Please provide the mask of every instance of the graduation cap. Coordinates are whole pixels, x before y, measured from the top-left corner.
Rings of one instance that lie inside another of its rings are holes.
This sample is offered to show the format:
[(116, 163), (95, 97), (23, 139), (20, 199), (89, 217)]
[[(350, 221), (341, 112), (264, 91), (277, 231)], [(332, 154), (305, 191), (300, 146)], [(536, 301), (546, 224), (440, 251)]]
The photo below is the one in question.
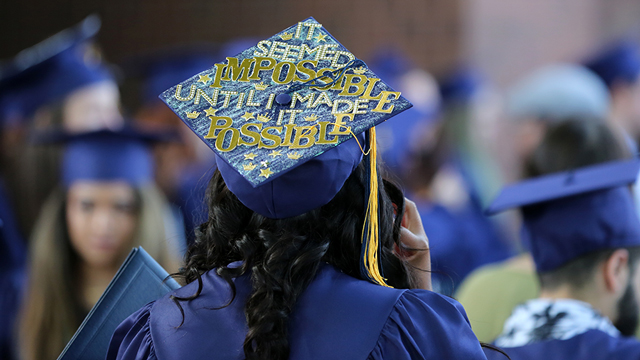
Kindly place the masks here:
[(12, 105), (8, 109), (23, 117), (27, 117), (40, 106), (59, 100), (78, 88), (102, 81), (112, 79), (111, 74), (92, 53), (89, 44), (90, 39), (96, 34), (100, 27), (100, 19), (95, 15), (91, 15), (75, 26), (67, 29), (19, 53), (12, 59), (0, 64), (0, 98), (9, 98)]
[(603, 50), (598, 54), (586, 62), (585, 65), (599, 76), (609, 87), (618, 81), (622, 81), (628, 83), (635, 83), (640, 75), (640, 51), (637, 45), (629, 41), (620, 41)]
[(343, 46), (315, 19), (309, 18), (267, 39), (165, 91), (159, 96), (217, 155), (220, 172), (230, 190), (250, 209), (269, 218), (285, 218), (299, 215), (326, 204), (337, 194), (346, 180), (366, 154), (370, 178), (368, 193), (369, 204), (365, 227), (363, 276), (384, 285), (377, 262), (377, 190), (375, 125), (412, 106), (409, 102), (386, 84)]
[(123, 181), (133, 185), (142, 185), (152, 182), (154, 178), (154, 162), (149, 143), (164, 140), (154, 134), (143, 133), (131, 128), (125, 128), (117, 131), (102, 130), (78, 134), (61, 134), (51, 137), (46, 141), (65, 143), (62, 164), (62, 181), (64, 186), (68, 187), (78, 180), (91, 181)]
[(462, 67), (457, 69), (442, 81), (439, 88), (440, 93), (443, 103), (448, 104), (470, 101), (478, 92), (482, 88), (484, 80), (479, 72), (469, 67)]
[(529, 246), (539, 273), (556, 269), (571, 260), (591, 252), (607, 249), (640, 246), (640, 224), (629, 185), (635, 182), (640, 168), (640, 160), (634, 159), (606, 163), (531, 179), (504, 188), (485, 212), (490, 215), (512, 208), (522, 207), (524, 236)]

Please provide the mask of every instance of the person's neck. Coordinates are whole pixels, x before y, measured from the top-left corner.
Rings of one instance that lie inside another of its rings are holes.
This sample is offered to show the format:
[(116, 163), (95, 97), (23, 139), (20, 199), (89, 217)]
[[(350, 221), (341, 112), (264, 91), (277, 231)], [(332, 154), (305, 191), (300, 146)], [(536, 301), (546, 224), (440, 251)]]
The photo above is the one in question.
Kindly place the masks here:
[(99, 299), (117, 271), (117, 268), (108, 266), (102, 267), (91, 266), (91, 265), (85, 263), (81, 263), (78, 270), (79, 282), (79, 292), (81, 304), (87, 311), (91, 309)]
[(539, 298), (553, 300), (571, 299), (581, 301), (589, 304), (593, 309), (597, 310), (600, 314), (609, 318), (609, 319), (613, 319), (613, 310), (606, 300), (594, 293), (594, 291), (584, 290), (577, 290), (568, 285), (564, 285), (551, 289), (541, 288), (541, 290)]

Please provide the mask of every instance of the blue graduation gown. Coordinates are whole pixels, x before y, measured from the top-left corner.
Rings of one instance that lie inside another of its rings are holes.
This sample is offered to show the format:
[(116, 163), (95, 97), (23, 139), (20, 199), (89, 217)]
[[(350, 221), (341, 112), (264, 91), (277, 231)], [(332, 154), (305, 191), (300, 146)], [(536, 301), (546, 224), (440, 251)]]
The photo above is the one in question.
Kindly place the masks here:
[[(542, 341), (523, 346), (510, 348), (501, 348), (510, 356), (512, 360), (536, 360), (540, 359), (549, 360), (587, 359), (592, 360), (629, 360), (640, 359), (640, 343), (636, 338), (614, 337), (600, 330), (591, 330), (566, 340), (554, 340)], [(494, 352), (487, 351), (488, 359), (504, 360), (504, 357)]]
[[(347, 276), (329, 265), (324, 265), (317, 276), (301, 296), (290, 317), (290, 359), (310, 360), (315, 359), (466, 359), (486, 359), (480, 345), (472, 332), (462, 306), (454, 300), (426, 290), (403, 290), (387, 288)], [(182, 319), (179, 309), (168, 296), (147, 305), (124, 321), (114, 333), (106, 359), (140, 360), (207, 359), (213, 356), (217, 359), (243, 359), (242, 345), (247, 331), (243, 306), (251, 290), (250, 277), (246, 274), (234, 280), (237, 290), (236, 299), (228, 306), (218, 310), (211, 309), (225, 304), (230, 298), (229, 286), (211, 270), (203, 276), (203, 291), (195, 300), (181, 303), (184, 309), (184, 325), (178, 327)], [(194, 282), (174, 292), (179, 296), (190, 296), (196, 292), (198, 282)]]
[(0, 180), (0, 359), (9, 360), (16, 358), (15, 348), (15, 319), (20, 303), (26, 280), (26, 249), (25, 244), (19, 232), (5, 191), (4, 184)]
[(434, 285), (438, 291), (444, 294), (452, 294), (465, 277), (475, 269), (487, 264), (504, 260), (514, 255), (514, 250), (512, 246), (495, 223), (484, 215), (479, 195), (470, 176), (458, 160), (451, 160), (448, 164), (462, 177), (469, 200), (458, 208), (452, 209), (440, 204), (421, 201), (416, 201), (425, 231), (430, 240), (431, 256)]

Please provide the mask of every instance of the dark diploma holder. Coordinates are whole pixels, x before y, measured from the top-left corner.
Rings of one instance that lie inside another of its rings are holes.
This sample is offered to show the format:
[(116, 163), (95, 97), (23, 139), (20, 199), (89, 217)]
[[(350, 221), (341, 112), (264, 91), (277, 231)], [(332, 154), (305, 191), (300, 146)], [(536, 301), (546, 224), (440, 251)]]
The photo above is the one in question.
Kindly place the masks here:
[(130, 315), (146, 304), (161, 297), (180, 286), (174, 279), (168, 278), (169, 274), (141, 247), (133, 249), (116, 274), (99, 300), (86, 317), (57, 360), (74, 360), (78, 359), (87, 360), (104, 360), (111, 337), (117, 326)]

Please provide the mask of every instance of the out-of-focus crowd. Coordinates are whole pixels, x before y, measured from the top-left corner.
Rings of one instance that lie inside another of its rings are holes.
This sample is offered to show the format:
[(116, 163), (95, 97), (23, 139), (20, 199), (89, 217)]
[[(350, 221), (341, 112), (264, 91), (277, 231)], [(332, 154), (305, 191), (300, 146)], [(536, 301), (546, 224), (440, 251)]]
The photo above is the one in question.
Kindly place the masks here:
[[(216, 163), (211, 152), (158, 97), (161, 92), (256, 43), (244, 38), (204, 50), (184, 48), (141, 56), (118, 68), (106, 62), (94, 37), (100, 26), (92, 16), (77, 26), (57, 34), (3, 62), (0, 68), (0, 309), (0, 359), (55, 359), (107, 286), (132, 247), (141, 245), (171, 273), (177, 270), (199, 224), (207, 218), (203, 193)], [(640, 131), (640, 51), (634, 42), (623, 39), (573, 62), (549, 64), (523, 75), (505, 92), (498, 91), (478, 70), (467, 66), (439, 79), (417, 67), (397, 50), (381, 52), (366, 61), (373, 72), (413, 103), (413, 107), (377, 127), (381, 158), (390, 178), (402, 186), (407, 197), (416, 203), (430, 242), (434, 291), (456, 297), (464, 306), (478, 339), (490, 342), (499, 335), (513, 307), (540, 294), (535, 265), (520, 237), (519, 213), (511, 212), (488, 218), (483, 210), (504, 183), (636, 155)], [(119, 84), (135, 81), (139, 90), (139, 108), (122, 108)], [(626, 150), (612, 155), (617, 145)]]

